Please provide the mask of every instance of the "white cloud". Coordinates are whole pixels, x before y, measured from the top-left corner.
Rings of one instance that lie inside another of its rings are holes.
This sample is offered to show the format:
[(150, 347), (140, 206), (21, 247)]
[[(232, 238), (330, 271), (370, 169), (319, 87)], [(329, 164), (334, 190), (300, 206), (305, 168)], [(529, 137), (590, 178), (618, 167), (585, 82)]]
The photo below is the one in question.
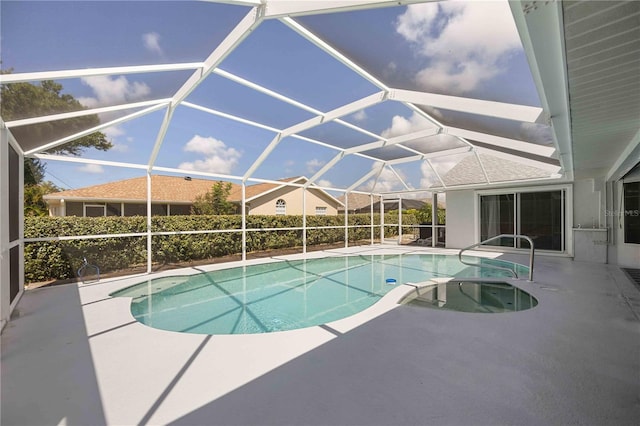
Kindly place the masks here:
[(102, 166), (98, 164), (86, 164), (76, 169), (79, 171), (83, 173), (97, 174), (101, 174), (105, 172)]
[[(114, 151), (123, 153), (129, 151), (129, 146), (123, 143), (119, 143), (119, 139), (126, 134), (125, 130), (118, 126), (112, 126), (102, 131), (107, 138), (112, 144), (111, 150)], [(130, 143), (134, 138), (128, 137), (125, 139)]]
[(427, 60), (429, 65), (416, 74), (416, 82), (423, 90), (435, 90), (458, 94), (466, 93), (476, 88), (483, 82), (504, 72), (503, 59), (521, 46), (516, 27), (506, 1), (480, 2), (466, 2), (451, 1), (440, 3), (430, 3), (408, 6), (406, 12), (398, 17), (395, 30), (408, 41), (412, 42), (417, 55)]
[(334, 186), (329, 180), (323, 179), (321, 179), (316, 182), (318, 186), (323, 187), (332, 187)]
[(129, 152), (129, 146), (124, 144), (111, 142), (113, 143), (112, 144), (111, 150), (117, 152), (124, 153)]
[(426, 163), (428, 162), (423, 161), (420, 166), (422, 176), (420, 182), (421, 188), (427, 188), (435, 184), (439, 184), (440, 182), (436, 175), (433, 171), (431, 167)]
[(532, 123), (521, 123), (520, 128), (520, 135), (523, 140), (534, 143), (546, 144), (550, 144), (553, 142), (551, 128), (548, 126)]
[(389, 138), (410, 133), (429, 128), (434, 127), (432, 123), (425, 118), (414, 112), (409, 119), (399, 115), (393, 117), (392, 122), (390, 127), (384, 130), (381, 134), (382, 137)]
[(126, 133), (121, 127), (117, 126), (112, 126), (107, 128), (102, 131), (106, 136), (107, 138), (112, 139), (118, 138)]
[(307, 169), (310, 173), (314, 173), (319, 170), (322, 166), (324, 166), (325, 162), (317, 159), (313, 159), (306, 162)]
[(365, 111), (366, 110), (361, 110), (353, 114), (353, 119), (358, 122), (362, 122), (366, 120), (367, 119), (367, 115)]
[[(392, 170), (387, 167), (385, 167), (380, 174), (377, 180), (373, 179), (369, 180), (364, 186), (365, 190), (373, 190), (383, 192), (401, 189), (404, 189), (404, 187), (398, 178)], [(402, 179), (406, 181), (406, 176), (400, 171), (396, 170)], [(372, 168), (378, 167), (377, 165), (373, 165)]]
[(223, 142), (212, 137), (204, 137), (196, 134), (184, 147), (184, 151), (201, 154), (206, 158), (190, 162), (184, 162), (179, 165), (178, 168), (186, 170), (200, 171), (216, 173), (229, 174), (237, 164), (242, 154), (234, 148), (229, 147)]
[(125, 76), (116, 77), (108, 76), (94, 76), (92, 77), (85, 77), (81, 79), (82, 83), (88, 86), (93, 90), (95, 97), (89, 97), (77, 98), (81, 103), (90, 108), (106, 105), (113, 105), (136, 101), (142, 99), (150, 93), (151, 89), (145, 83), (137, 82), (130, 83)]
[(143, 42), (146, 49), (161, 56), (165, 55), (164, 54), (163, 50), (160, 45), (159, 40), (160, 42), (160, 35), (155, 32), (149, 32), (151, 33), (146, 33), (142, 35)]

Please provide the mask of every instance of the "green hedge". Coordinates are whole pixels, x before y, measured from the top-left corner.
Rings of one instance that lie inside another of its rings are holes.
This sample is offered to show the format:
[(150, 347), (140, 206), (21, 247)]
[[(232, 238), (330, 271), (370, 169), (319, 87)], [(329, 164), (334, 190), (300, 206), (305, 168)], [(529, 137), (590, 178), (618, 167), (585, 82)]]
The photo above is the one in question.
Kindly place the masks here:
[[(67, 241), (33, 242), (25, 244), (25, 282), (74, 278), (84, 256), (92, 263), (98, 265), (103, 273), (146, 266), (146, 236), (134, 237), (102, 238)], [(153, 235), (152, 240), (152, 257), (154, 263), (165, 264), (210, 259), (222, 256), (240, 254), (242, 250), (241, 216), (232, 215), (192, 216), (162, 216), (152, 217), (152, 232), (161, 232), (216, 230), (239, 230), (235, 232), (221, 232), (184, 235)], [(146, 232), (146, 217), (114, 217), (92, 218), (64, 217), (25, 217), (25, 238), (137, 233)], [(276, 231), (247, 232), (247, 252), (253, 252), (302, 246), (302, 230), (276, 230)], [(339, 227), (334, 229), (307, 229), (307, 246), (344, 242), (344, 216), (308, 216), (307, 227)], [(302, 227), (302, 216), (247, 216), (247, 229), (284, 228)], [(367, 227), (349, 229), (348, 238), (350, 242), (370, 240), (370, 214), (349, 215), (349, 226), (367, 225)], [(417, 223), (415, 217), (403, 214), (403, 224)], [(385, 214), (385, 222), (397, 223), (397, 216)], [(392, 235), (397, 229), (389, 226), (385, 231), (386, 236)], [(379, 238), (379, 226), (374, 228), (374, 237)], [(380, 224), (379, 216), (374, 214), (374, 224)]]

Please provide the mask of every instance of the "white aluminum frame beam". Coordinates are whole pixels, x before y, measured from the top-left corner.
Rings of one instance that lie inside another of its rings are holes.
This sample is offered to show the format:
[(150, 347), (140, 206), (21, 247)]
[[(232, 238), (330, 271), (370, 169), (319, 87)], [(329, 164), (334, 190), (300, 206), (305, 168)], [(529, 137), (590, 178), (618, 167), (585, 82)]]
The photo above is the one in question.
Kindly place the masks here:
[(115, 167), (124, 168), (146, 170), (148, 166), (141, 164), (118, 162), (102, 160), (88, 159), (80, 157), (66, 156), (50, 154), (31, 154), (29, 157), (47, 161), (55, 161), (85, 164), (93, 164), (111, 167)]
[(327, 123), (336, 119), (377, 104), (384, 101), (386, 98), (386, 92), (381, 91), (365, 97), (327, 112), (320, 116), (317, 116), (289, 127), (283, 130), (283, 135), (286, 136), (308, 130), (321, 124)]
[(178, 71), (197, 69), (203, 68), (205, 64), (201, 62), (196, 62), (192, 63), (183, 63), (133, 66), (113, 67), (95, 68), (38, 72), (7, 74), (0, 75), (0, 84), (6, 84), (35, 81), (68, 79), (109, 75), (120, 75), (133, 74)]
[(414, 188), (409, 187), (404, 180), (400, 175), (395, 169), (392, 165), (387, 165), (388, 168), (396, 177), (405, 188), (407, 190), (411, 190)]
[(554, 147), (540, 145), (533, 143), (516, 140), (493, 135), (454, 127), (447, 127), (442, 131), (444, 133), (472, 140), (525, 153), (551, 158), (556, 151)]
[(202, 69), (195, 72), (192, 75), (176, 93), (173, 97), (172, 105), (176, 105), (183, 101), (201, 82), (205, 80), (222, 61), (263, 21), (263, 7), (253, 7), (245, 16), (215, 49), (205, 61)]
[(439, 0), (396, 0), (394, 1), (386, 0), (308, 0), (304, 1), (296, 0), (266, 0), (266, 10), (265, 17), (270, 19), (288, 16), (301, 16), (306, 15), (353, 11), (357, 10), (399, 6), (420, 3), (425, 3)]
[(280, 133), (282, 130), (250, 120), (216, 110), (186, 101), (182, 101), (181, 106), (187, 107), (214, 115), (231, 120), (255, 127), (270, 131), (274, 133)]
[(508, 2), (518, 31), (543, 108), (549, 114), (554, 143), (561, 166), (569, 181), (573, 179), (574, 172), (571, 125), (570, 105), (569, 101), (566, 50), (564, 39), (563, 7), (562, 2), (551, 3), (542, 8), (538, 8), (532, 13), (526, 13), (524, 9), (526, 5), (520, 2)]
[(445, 95), (397, 89), (391, 89), (388, 96), (390, 100), (394, 100), (456, 111), (525, 122), (537, 123), (545, 119), (542, 108), (536, 107), (482, 100)]
[(466, 147), (461, 147), (430, 153), (424, 154), (392, 160), (387, 161), (384, 163), (392, 165), (406, 163), (428, 159), (436, 158), (472, 152), (475, 148), (471, 146)]
[(357, 153), (399, 144), (424, 137), (434, 136), (440, 133), (440, 128), (430, 128), (398, 136), (384, 140), (380, 140), (375, 142), (359, 145), (345, 150), (346, 153), (350, 154)]
[(156, 111), (166, 107), (168, 104), (158, 104), (142, 110), (99, 125), (63, 138), (46, 144), (30, 150), (25, 151), (25, 155), (30, 156), (30, 155), (44, 151), (83, 137), (95, 132), (120, 124)]
[[(367, 71), (360, 67), (350, 59), (344, 55), (300, 24), (291, 18), (282, 18), (281, 21), (308, 40), (326, 52), (337, 60), (342, 63), (362, 77), (381, 89), (386, 91), (390, 88)], [(325, 3), (323, 2), (319, 2), (316, 0), (316, 3)]]
[(171, 102), (171, 98), (166, 98), (164, 99), (152, 100), (112, 106), (88, 109), (71, 112), (36, 117), (11, 121), (6, 123), (7, 127), (11, 128), (36, 124), (47, 122), (62, 120), (90, 115), (113, 112), (118, 111), (162, 104), (166, 105)]
[(253, 7), (214, 50), (205, 61), (203, 68), (194, 72), (182, 86), (174, 95), (164, 120), (159, 130), (157, 138), (148, 163), (149, 171), (153, 167), (162, 145), (176, 107), (190, 95), (213, 71), (218, 66), (253, 30), (259, 26), (263, 19), (262, 15), (264, 10), (264, 7)]
[(494, 150), (490, 148), (480, 147), (476, 147), (475, 150), (480, 153), (485, 153), (492, 156), (502, 158), (510, 161), (544, 170), (553, 173), (559, 173), (561, 169), (561, 166), (530, 159), (507, 153), (498, 150)]
[(374, 166), (369, 172), (359, 179), (346, 189), (346, 193), (352, 192), (359, 186), (375, 175), (379, 175), (384, 168), (384, 163), (380, 163)]

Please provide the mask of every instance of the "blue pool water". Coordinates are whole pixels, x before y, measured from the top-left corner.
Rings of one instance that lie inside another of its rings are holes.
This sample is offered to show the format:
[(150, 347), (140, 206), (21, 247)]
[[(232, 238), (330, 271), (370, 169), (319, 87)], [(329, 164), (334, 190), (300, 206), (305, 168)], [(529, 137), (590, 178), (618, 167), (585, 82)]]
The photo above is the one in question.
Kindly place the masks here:
[[(508, 273), (498, 270), (465, 266), (454, 256), (431, 254), (427, 255), (365, 255), (276, 262), (266, 264), (237, 267), (187, 276), (175, 276), (148, 280), (113, 293), (114, 297), (131, 297), (131, 313), (141, 323), (158, 329), (201, 334), (239, 334), (264, 333), (301, 328), (323, 324), (350, 316), (371, 306), (393, 288), (408, 282), (420, 282), (439, 277), (506, 277)], [(481, 265), (514, 266), (509, 262), (479, 258), (470, 260)], [(516, 264), (518, 275), (528, 274), (528, 268)]]

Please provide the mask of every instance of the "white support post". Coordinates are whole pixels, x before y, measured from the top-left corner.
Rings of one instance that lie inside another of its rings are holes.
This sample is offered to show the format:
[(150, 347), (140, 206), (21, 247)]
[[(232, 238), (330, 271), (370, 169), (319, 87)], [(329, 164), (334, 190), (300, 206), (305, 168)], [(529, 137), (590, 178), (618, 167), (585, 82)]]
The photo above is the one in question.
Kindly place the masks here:
[(0, 332), (9, 320), (10, 316), (10, 268), (9, 235), (9, 215), (10, 211), (9, 206), (9, 154), (8, 150), (9, 144), (9, 132), (2, 121), (0, 119)]
[(302, 191), (303, 191), (302, 204), (303, 215), (302, 216), (303, 224), (302, 222), (303, 232), (302, 236), (303, 244), (303, 254), (307, 254), (307, 209), (306, 205), (307, 197), (307, 193), (306, 186), (303, 186)]
[(438, 210), (437, 203), (438, 203), (437, 198), (437, 192), (433, 192), (432, 195), (432, 239), (431, 244), (434, 249), (437, 245), (438, 228), (437, 227), (438, 223), (437, 208)]
[(398, 240), (398, 245), (402, 245), (402, 197), (398, 197), (398, 222), (399, 230), (398, 235), (399, 233)]
[(345, 226), (344, 233), (345, 244), (345, 248), (348, 248), (348, 231), (349, 233), (348, 224), (348, 211), (349, 205), (347, 196), (345, 196), (345, 205), (344, 222)]
[(369, 194), (370, 200), (370, 241), (371, 245), (374, 245), (375, 234), (374, 225), (374, 212), (373, 201), (374, 199), (373, 194)]
[(380, 243), (383, 244), (384, 242), (384, 222), (385, 224), (384, 217), (384, 198), (382, 195), (380, 198), (380, 228), (381, 226), (380, 235)]
[(146, 220), (147, 226), (147, 272), (149, 275), (152, 271), (152, 222), (151, 218), (152, 208), (152, 185), (151, 172), (147, 170), (146, 178), (147, 176), (147, 216)]
[(247, 232), (246, 227), (246, 184), (243, 180), (241, 183), (241, 200), (242, 234), (242, 261), (246, 261)]

